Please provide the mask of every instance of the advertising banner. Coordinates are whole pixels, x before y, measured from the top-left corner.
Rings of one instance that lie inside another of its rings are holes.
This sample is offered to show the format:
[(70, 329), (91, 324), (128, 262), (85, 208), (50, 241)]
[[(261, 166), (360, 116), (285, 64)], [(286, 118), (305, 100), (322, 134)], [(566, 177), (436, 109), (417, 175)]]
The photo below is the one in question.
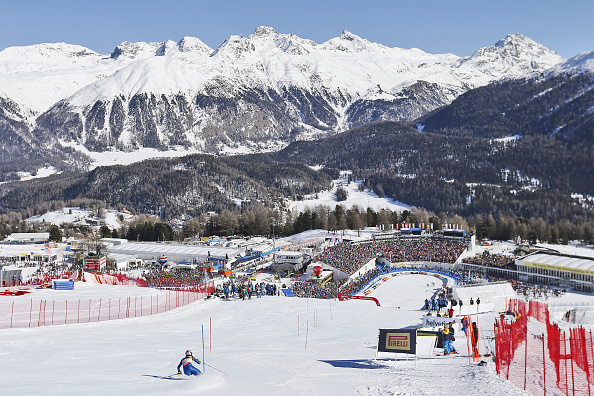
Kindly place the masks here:
[[(453, 318), (444, 317), (428, 316), (424, 316), (423, 319), (423, 327), (442, 327), (450, 323), (452, 323), (456, 320)], [(459, 323), (460, 319), (458, 319)]]
[(104, 256), (100, 256), (98, 257), (88, 257), (84, 259), (84, 269), (90, 271), (101, 271), (104, 267), (105, 269), (106, 261), (106, 257)]
[(416, 329), (380, 329), (379, 332), (378, 352), (386, 352), (399, 353), (416, 354)]

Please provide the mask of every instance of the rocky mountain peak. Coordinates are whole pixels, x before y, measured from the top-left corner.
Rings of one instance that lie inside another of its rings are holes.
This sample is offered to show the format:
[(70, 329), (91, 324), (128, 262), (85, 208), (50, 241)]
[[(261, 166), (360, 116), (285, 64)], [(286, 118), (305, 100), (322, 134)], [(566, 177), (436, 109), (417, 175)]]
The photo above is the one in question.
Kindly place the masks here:
[(493, 46), (481, 48), (469, 57), (462, 61), (462, 66), (475, 68), (486, 74), (497, 77), (501, 77), (507, 74), (522, 74), (543, 71), (556, 65), (566, 60), (555, 52), (525, 36), (521, 34), (517, 33), (511, 34), (500, 40)]
[(263, 37), (278, 34), (276, 30), (274, 28), (266, 26), (261, 26), (256, 28), (252, 36), (257, 37)]
[(342, 52), (353, 53), (377, 50), (378, 49), (382, 50), (387, 48), (380, 44), (373, 43), (354, 34), (348, 30), (344, 30), (339, 37), (334, 38), (328, 41), (323, 45), (326, 49), (344, 51)]
[(140, 59), (149, 57), (155, 55), (159, 49), (161, 49), (166, 42), (131, 42), (125, 41), (117, 46), (111, 53), (110, 58), (114, 59), (118, 59), (123, 57), (130, 59)]
[(569, 71), (576, 72), (589, 72), (594, 73), (594, 50), (583, 52), (569, 59), (555, 68), (557, 72)]
[(199, 39), (195, 37), (185, 37), (176, 44), (180, 52), (192, 52), (205, 53), (209, 54), (213, 52), (213, 50), (203, 42)]

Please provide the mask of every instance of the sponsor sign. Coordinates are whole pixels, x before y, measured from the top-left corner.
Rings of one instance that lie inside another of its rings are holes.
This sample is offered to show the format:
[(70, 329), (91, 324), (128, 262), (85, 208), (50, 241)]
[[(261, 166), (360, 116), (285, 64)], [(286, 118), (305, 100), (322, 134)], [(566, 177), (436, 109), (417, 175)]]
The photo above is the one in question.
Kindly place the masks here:
[(379, 332), (378, 352), (406, 353), (411, 354), (416, 354), (416, 329), (380, 329)]
[(453, 322), (456, 320), (453, 318), (440, 317), (430, 316), (424, 316), (423, 319), (423, 327), (441, 327)]
[(94, 271), (100, 271), (105, 267), (106, 263), (106, 258), (105, 256), (101, 256), (99, 257), (89, 257), (84, 259), (84, 268), (85, 270)]
[(519, 261), (520, 265), (529, 267), (545, 269), (554, 270), (562, 272), (569, 272), (579, 274), (590, 275), (594, 275), (594, 271), (577, 268), (573, 268), (553, 265), (535, 262)]

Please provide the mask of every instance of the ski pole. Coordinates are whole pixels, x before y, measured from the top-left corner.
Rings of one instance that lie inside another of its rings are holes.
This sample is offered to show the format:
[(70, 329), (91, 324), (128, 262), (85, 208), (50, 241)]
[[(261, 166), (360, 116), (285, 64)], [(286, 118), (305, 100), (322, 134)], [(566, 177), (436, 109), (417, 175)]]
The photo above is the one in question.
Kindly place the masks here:
[(227, 375), (230, 375), (224, 371), (218, 369), (210, 365), (203, 362), (205, 365), (210, 367)]
[[(205, 354), (204, 339), (204, 325), (202, 325), (202, 341), (203, 357), (203, 364), (205, 364), (204, 361)], [(204, 365), (203, 366), (203, 372), (205, 372)]]

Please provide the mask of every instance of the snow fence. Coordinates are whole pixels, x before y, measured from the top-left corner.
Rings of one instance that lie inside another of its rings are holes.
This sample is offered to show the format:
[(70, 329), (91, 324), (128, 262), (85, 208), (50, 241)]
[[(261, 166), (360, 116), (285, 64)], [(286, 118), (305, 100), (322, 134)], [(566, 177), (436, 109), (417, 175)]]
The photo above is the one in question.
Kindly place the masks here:
[(214, 281), (184, 289), (153, 296), (133, 297), (128, 297), (113, 299), (101, 299), (54, 301), (38, 300), (14, 301), (10, 303), (0, 303), (0, 329), (15, 328), (38, 327), (52, 325), (84, 323), (148, 316), (168, 311), (188, 304), (204, 298), (214, 292)]
[(535, 395), (594, 395), (594, 340), (591, 332), (586, 332), (583, 327), (572, 328), (565, 331), (549, 320), (548, 304), (532, 301), (528, 304), (519, 300), (512, 300), (508, 311), (515, 315), (501, 315), (500, 320), (495, 323), (495, 362), (498, 375), (511, 381), (514, 385)]

